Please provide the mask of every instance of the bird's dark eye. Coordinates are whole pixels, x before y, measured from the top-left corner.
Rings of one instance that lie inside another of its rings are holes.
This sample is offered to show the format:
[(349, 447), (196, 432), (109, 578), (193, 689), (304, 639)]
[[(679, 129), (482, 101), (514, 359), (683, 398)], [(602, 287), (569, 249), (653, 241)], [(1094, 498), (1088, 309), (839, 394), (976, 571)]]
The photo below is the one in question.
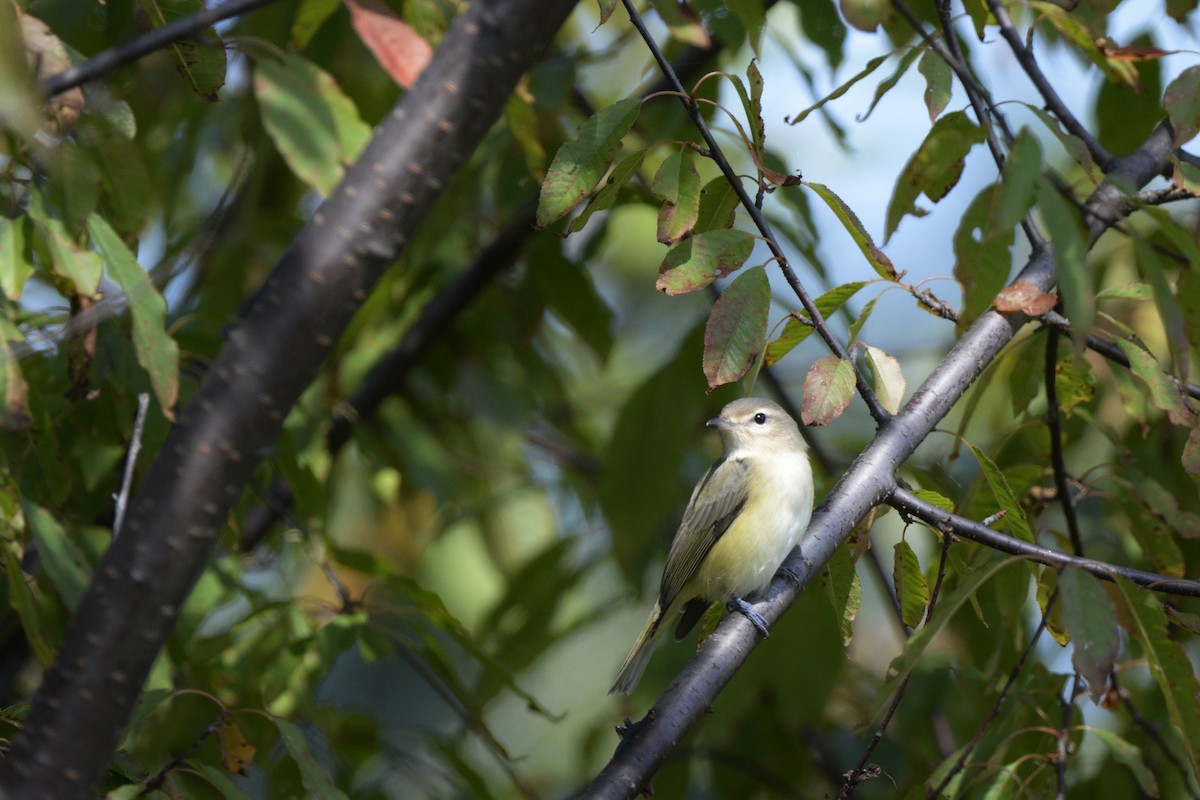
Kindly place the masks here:
[(767, 420), (767, 415), (762, 412), (758, 412), (754, 417), (754, 422), (759, 425), (765, 424)]

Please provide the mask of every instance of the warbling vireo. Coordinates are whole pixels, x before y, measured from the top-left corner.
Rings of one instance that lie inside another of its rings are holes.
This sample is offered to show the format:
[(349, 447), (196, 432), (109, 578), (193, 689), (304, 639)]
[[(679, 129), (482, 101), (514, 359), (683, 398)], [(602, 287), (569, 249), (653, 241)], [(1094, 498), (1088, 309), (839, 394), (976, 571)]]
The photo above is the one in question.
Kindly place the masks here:
[(765, 637), (767, 631), (764, 620), (743, 598), (766, 588), (773, 576), (808, 526), (812, 511), (813, 479), (806, 446), (795, 421), (779, 405), (769, 400), (751, 397), (730, 402), (708, 425), (719, 429), (725, 454), (709, 468), (695, 488), (669, 550), (657, 602), (645, 626), (623, 664), (609, 693), (629, 693), (634, 689), (663, 633), (682, 610), (683, 614), (674, 632), (677, 641), (687, 634), (713, 602), (726, 601), (746, 615)]

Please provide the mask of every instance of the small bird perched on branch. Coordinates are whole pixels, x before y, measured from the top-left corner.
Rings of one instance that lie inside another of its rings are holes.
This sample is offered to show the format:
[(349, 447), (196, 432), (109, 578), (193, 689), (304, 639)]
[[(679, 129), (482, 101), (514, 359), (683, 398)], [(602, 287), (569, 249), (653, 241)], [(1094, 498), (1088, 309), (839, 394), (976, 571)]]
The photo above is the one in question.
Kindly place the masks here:
[(719, 430), (725, 451), (698, 482), (671, 545), (662, 577), (658, 601), (608, 693), (630, 693), (636, 687), (658, 642), (676, 616), (683, 612), (674, 633), (677, 641), (687, 634), (713, 602), (725, 602), (743, 613), (765, 637), (766, 623), (743, 598), (764, 589), (806, 529), (812, 513), (813, 479), (806, 446), (794, 419), (773, 401), (752, 397), (733, 401), (706, 424)]

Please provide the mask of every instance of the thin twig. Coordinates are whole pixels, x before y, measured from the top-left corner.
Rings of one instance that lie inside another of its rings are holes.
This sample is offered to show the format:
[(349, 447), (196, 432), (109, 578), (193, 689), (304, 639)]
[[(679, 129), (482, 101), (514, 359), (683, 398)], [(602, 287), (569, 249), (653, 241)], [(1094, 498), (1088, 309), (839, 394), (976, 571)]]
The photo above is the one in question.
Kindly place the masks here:
[[(1109, 360), (1127, 369), (1131, 366), (1128, 358), (1117, 345), (1093, 335), (1088, 335), (1085, 340), (1086, 346), (1090, 349)], [(1056, 329), (1070, 336), (1072, 329), (1071, 323), (1067, 319), (1056, 312), (1051, 311), (1041, 317), (1043, 323)], [(1180, 390), (1195, 399), (1200, 399), (1200, 385), (1185, 382), (1173, 375), (1167, 376), (1178, 386)]]
[(1057, 496), (1065, 518), (1074, 554), (1083, 557), (1084, 551), (1076, 513), (1070, 489), (1062, 442), (1063, 436), (1056, 389), (1059, 331), (1051, 326), (1047, 337), (1044, 376), (1045, 389), (1047, 394), (1046, 420), (1050, 438), (1052, 467)]
[[(905, 19), (927, 46), (940, 56), (955, 73), (964, 89), (978, 121), (985, 133), (986, 140), (997, 169), (1002, 169), (1006, 160), (1003, 148), (996, 137), (993, 124), (999, 128), (1005, 146), (1011, 147), (1014, 137), (1005, 117), (992, 100), (990, 94), (971, 72), (960, 47), (950, 14), (950, 4), (945, 0), (941, 0), (936, 4), (945, 42), (944, 46), (926, 31), (919, 17), (901, 0), (892, 0), (893, 6)], [(1031, 246), (1036, 249), (1045, 243), (1030, 213), (1021, 219), (1021, 225)]]
[(1144, 716), (1130, 698), (1128, 693), (1120, 685), (1117, 675), (1114, 671), (1109, 677), (1111, 685), (1114, 692), (1129, 713), (1132, 721), (1155, 744), (1165, 757), (1183, 778), (1183, 782), (1189, 786), (1189, 793), (1193, 797), (1200, 797), (1195, 788), (1191, 779), (1192, 771), (1184, 762), (1162, 735), (1157, 724)]
[(44, 96), (52, 97), (82, 84), (102, 77), (125, 65), (171, 44), (188, 38), (222, 20), (240, 15), (269, 3), (274, 0), (229, 0), (219, 6), (205, 9), (167, 23), (121, 45), (106, 50), (86, 61), (47, 78), (40, 84)]
[(680, 100), (705, 143), (706, 153), (718, 166), (779, 264), (785, 279), (809, 315), (816, 330), (833, 353), (850, 364), (854, 370), (857, 389), (877, 424), (882, 424), (892, 417), (882, 406), (850, 356), (825, 323), (824, 319), (792, 268), (762, 211), (749, 195), (709, 129), (695, 101), (683, 86), (673, 68), (646, 27), (632, 0), (622, 0), (632, 23), (642, 37), (661, 71)]
[(1174, 578), (1093, 559), (1074, 556), (1009, 536), (986, 527), (980, 523), (946, 511), (921, 499), (904, 489), (896, 487), (885, 501), (898, 510), (923, 520), (940, 531), (949, 532), (1008, 554), (1021, 556), (1042, 564), (1059, 568), (1070, 566), (1081, 569), (1103, 580), (1124, 579), (1142, 587), (1166, 594), (1200, 597), (1200, 582)]
[(128, 453), (126, 459), (122, 483), (119, 491), (115, 498), (115, 517), (112, 531), (112, 535), (115, 540), (123, 524), (136, 467), (137, 458), (141, 448), (144, 428), (149, 402), (149, 394), (144, 392), (137, 395), (138, 407)]
[(1097, 164), (1106, 172), (1112, 168), (1114, 158), (1066, 106), (1040, 69), (1034, 56), (1024, 43), (1002, 3), (997, 0), (987, 0), (987, 5), (1000, 28), (1001, 35), (1007, 42), (1022, 68), (1041, 95), (1048, 109), (1063, 125), (1067, 131), (1082, 141)]
[(1067, 765), (1070, 752), (1070, 733), (1071, 721), (1075, 697), (1081, 692), (1081, 675), (1075, 670), (1067, 695), (1060, 698), (1062, 717), (1057, 738), (1055, 761), (1057, 785), (1057, 800), (1065, 800), (1067, 788)]
[[(905, 693), (911, 676), (911, 671), (900, 683), (876, 731), (859, 760), (851, 770), (844, 775), (844, 781), (838, 795), (838, 800), (845, 800), (850, 797), (856, 787), (863, 782), (870, 758), (883, 737)], [(949, 547), (953, 536), (943, 532), (942, 539), (943, 544), (939, 564), (938, 577), (930, 596), (925, 621), (931, 620), (939, 596), (948, 561)], [(901, 614), (898, 598), (889, 590), (897, 617)], [(911, 637), (911, 633), (901, 618), (901, 628), (906, 638)], [(938, 710), (934, 712), (940, 717), (944, 712)], [(880, 572), (877, 560), (872, 562)]]

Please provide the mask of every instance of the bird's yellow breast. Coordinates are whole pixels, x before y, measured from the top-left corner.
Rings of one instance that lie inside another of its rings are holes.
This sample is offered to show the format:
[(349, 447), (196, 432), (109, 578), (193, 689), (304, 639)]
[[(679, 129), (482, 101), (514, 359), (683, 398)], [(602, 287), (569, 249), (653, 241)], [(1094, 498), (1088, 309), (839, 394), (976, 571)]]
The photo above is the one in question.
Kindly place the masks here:
[(712, 602), (722, 602), (733, 596), (742, 597), (765, 589), (778, 567), (797, 543), (808, 525), (812, 507), (812, 477), (806, 453), (789, 452), (755, 456), (747, 459), (749, 490), (746, 504), (700, 565), (686, 594), (701, 597)]

